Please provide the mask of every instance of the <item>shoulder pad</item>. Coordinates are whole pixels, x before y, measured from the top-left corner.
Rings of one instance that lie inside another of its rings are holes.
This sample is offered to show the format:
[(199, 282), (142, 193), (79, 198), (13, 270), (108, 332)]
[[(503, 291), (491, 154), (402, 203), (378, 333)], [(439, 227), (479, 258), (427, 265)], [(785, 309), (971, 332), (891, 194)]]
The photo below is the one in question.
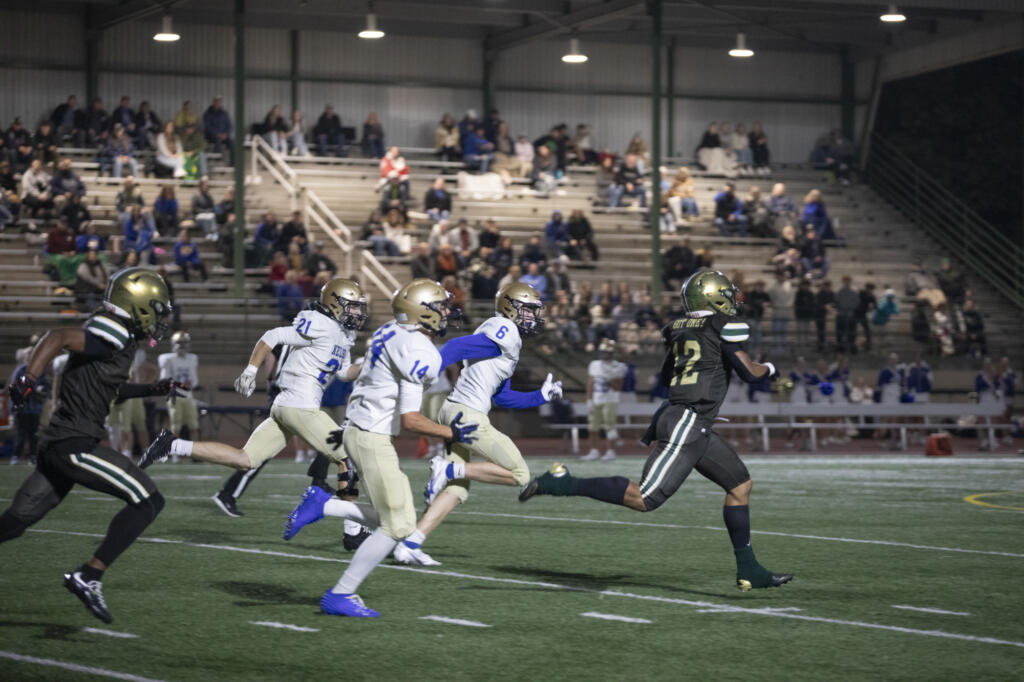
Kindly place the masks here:
[(131, 335), (123, 322), (111, 315), (98, 313), (87, 320), (83, 326), (86, 331), (95, 335), (119, 350), (124, 349), (131, 339)]

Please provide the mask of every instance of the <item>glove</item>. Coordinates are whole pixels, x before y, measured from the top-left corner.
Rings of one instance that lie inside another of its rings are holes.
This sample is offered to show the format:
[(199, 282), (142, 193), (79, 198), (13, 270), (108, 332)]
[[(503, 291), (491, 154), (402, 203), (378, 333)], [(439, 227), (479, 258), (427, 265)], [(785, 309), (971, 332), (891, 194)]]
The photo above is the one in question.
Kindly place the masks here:
[(186, 397), (186, 387), (183, 383), (174, 381), (169, 378), (164, 378), (150, 385), (151, 394), (155, 396), (167, 396), (173, 403), (177, 397)]
[(357, 497), (359, 493), (357, 486), (359, 479), (358, 472), (353, 461), (349, 458), (345, 458), (344, 462), (346, 467), (346, 472), (337, 474), (338, 488), (336, 492), (337, 496), (343, 499), (348, 498)]
[(24, 374), (9, 386), (9, 392), (13, 409), (17, 410), (24, 405), (28, 397), (36, 388), (36, 381)]
[(344, 432), (345, 428), (339, 428), (339, 429), (332, 431), (326, 439), (326, 443), (332, 445), (332, 451), (335, 451), (342, 445)]
[(772, 380), (777, 379), (779, 375), (778, 371), (772, 362), (768, 362), (761, 363), (769, 369), (768, 378)]
[(255, 389), (255, 379), (258, 369), (256, 366), (249, 364), (240, 376), (234, 381), (234, 387), (236, 392), (246, 397), (250, 397), (253, 393)]
[(561, 398), (563, 393), (562, 384), (560, 381), (553, 381), (553, 374), (549, 372), (540, 390), (543, 398), (547, 401), (557, 398)]
[(457, 442), (470, 443), (474, 442), (477, 438), (473, 433), (477, 430), (478, 424), (461, 424), (461, 419), (464, 414), (460, 411), (450, 423), (450, 427), (452, 432), (452, 436), (449, 442)]

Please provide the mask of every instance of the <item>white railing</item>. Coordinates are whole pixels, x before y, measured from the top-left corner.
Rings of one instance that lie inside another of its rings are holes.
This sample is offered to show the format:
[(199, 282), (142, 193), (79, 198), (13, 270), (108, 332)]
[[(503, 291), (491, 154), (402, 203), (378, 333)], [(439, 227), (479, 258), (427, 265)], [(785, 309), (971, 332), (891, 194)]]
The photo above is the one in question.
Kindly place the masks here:
[(306, 188), (301, 191), (304, 220), (308, 226), (318, 228), (341, 250), (345, 258), (345, 273), (350, 277), (354, 275), (352, 262), (353, 240), (351, 231), (323, 202), (313, 190)]
[(259, 177), (261, 166), (278, 182), (289, 196), (290, 210), (295, 211), (297, 202), (297, 196), (300, 190), (295, 172), (286, 162), (281, 155), (277, 152), (259, 135), (252, 135), (251, 140), (251, 173), (253, 178)]
[(374, 284), (381, 293), (389, 300), (393, 294), (401, 285), (399, 282), (381, 262), (369, 251), (364, 249), (362, 252), (362, 262), (360, 271), (364, 281)]

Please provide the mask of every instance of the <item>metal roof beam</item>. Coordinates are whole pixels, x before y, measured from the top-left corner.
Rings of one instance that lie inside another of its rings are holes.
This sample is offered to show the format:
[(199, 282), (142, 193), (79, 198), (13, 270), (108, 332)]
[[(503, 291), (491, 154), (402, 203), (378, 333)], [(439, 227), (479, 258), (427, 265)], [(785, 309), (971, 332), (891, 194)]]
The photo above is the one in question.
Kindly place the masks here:
[(555, 18), (547, 15), (542, 20), (521, 28), (489, 36), (485, 41), (485, 50), (490, 51), (497, 51), (555, 35), (563, 34), (608, 22), (613, 20), (635, 16), (644, 12), (647, 4), (642, 0), (610, 0), (604, 3), (591, 5)]

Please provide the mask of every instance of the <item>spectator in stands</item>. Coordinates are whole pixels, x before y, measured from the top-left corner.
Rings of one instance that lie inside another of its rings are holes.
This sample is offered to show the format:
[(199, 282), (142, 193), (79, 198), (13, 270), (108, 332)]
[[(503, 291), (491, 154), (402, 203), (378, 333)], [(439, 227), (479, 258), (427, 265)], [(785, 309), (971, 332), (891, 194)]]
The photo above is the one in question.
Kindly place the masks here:
[(496, 222), (493, 219), (489, 218), (484, 221), (484, 229), (478, 235), (479, 245), (493, 250), (498, 247), (501, 240), (501, 234)]
[(54, 109), (51, 119), (59, 142), (68, 139), (73, 146), (80, 147), (84, 146), (85, 125), (85, 114), (78, 108), (76, 95), (70, 95), (65, 102)]
[(650, 163), (648, 148), (641, 135), (640, 132), (635, 132), (628, 144), (626, 150), (627, 155), (631, 154), (637, 157), (638, 164), (643, 171)]
[(175, 127), (179, 133), (184, 130), (189, 123), (198, 125), (198, 116), (194, 109), (192, 102), (189, 100), (184, 100), (182, 106), (174, 116), (173, 121)]
[(696, 251), (696, 267), (698, 270), (703, 269), (713, 269), (714, 265), (714, 258), (711, 245), (706, 245), (705, 247)]
[(804, 209), (802, 219), (805, 229), (809, 226), (813, 226), (820, 239), (826, 239), (831, 240), (837, 238), (833, 228), (832, 222), (827, 213), (819, 190), (813, 188), (807, 195), (804, 200)]
[(987, 354), (988, 350), (986, 341), (984, 321), (973, 299), (967, 298), (964, 302), (962, 308), (964, 323), (964, 332), (966, 351), (968, 355), (977, 358)]
[(312, 156), (306, 142), (306, 136), (304, 118), (301, 110), (296, 110), (291, 113), (290, 125), (286, 135), (287, 144), (291, 149), (292, 155), (305, 156)]
[(393, 209), (397, 210), (404, 216), (408, 213), (407, 204), (409, 197), (407, 188), (408, 184), (403, 184), (400, 179), (397, 171), (392, 170), (381, 191), (381, 196), (379, 204), (379, 211), (384, 214)]
[(145, 202), (142, 196), (141, 189), (136, 185), (134, 176), (129, 176), (124, 179), (122, 190), (116, 196), (115, 205), (119, 220), (122, 224), (128, 218), (132, 207), (136, 205), (144, 208)]
[(595, 204), (603, 204), (610, 205), (610, 203), (616, 178), (616, 170), (613, 157), (609, 155), (602, 158), (596, 173), (596, 191)]
[(588, 126), (583, 123), (579, 123), (576, 128), (575, 134), (570, 143), (569, 146), (576, 163), (582, 165), (590, 165), (598, 163), (598, 155), (594, 148), (592, 137)]
[(422, 278), (435, 279), (434, 264), (431, 256), (430, 245), (426, 242), (419, 242), (415, 250), (413, 257), (410, 262), (411, 272), (412, 279)]
[(829, 312), (836, 310), (836, 296), (829, 280), (824, 280), (821, 285), (815, 297), (815, 321), (817, 336), (817, 353), (824, 353), (826, 349), (826, 323)]
[(565, 172), (567, 156), (567, 142), (563, 130), (564, 126), (555, 126), (546, 134), (536, 139), (533, 144), (539, 157), (541, 147), (547, 147), (556, 164), (556, 178), (561, 176)]
[(499, 128), (504, 121), (501, 119), (499, 110), (492, 108), (487, 113), (487, 115), (482, 124), (484, 131), (484, 137), (493, 144), (497, 145), (497, 140), (499, 136)]
[(138, 176), (138, 163), (134, 157), (135, 145), (120, 123), (114, 123), (112, 133), (107, 142), (106, 155), (112, 164), (112, 177), (121, 178), (124, 166), (128, 166), (130, 176)]
[(811, 156), (811, 162), (814, 167), (831, 173), (844, 185), (848, 185), (850, 181), (850, 174), (852, 169), (854, 152), (852, 144), (843, 137), (840, 129), (834, 129), (817, 141)]
[(153, 241), (156, 234), (156, 228), (152, 214), (149, 210), (137, 205), (133, 205), (130, 210), (130, 214), (124, 225), (123, 231), (124, 235), (123, 250), (128, 251), (133, 251), (139, 254), (140, 261), (144, 254), (151, 259), (154, 246)]
[(53, 197), (55, 203), (59, 208), (75, 194), (83, 196), (86, 194), (86, 185), (72, 168), (72, 163), (70, 159), (66, 158), (61, 160), (59, 166), (50, 183)]
[(808, 224), (805, 234), (805, 240), (801, 248), (801, 260), (805, 277), (823, 279), (827, 276), (831, 263), (830, 259), (826, 256), (825, 247), (821, 239), (817, 239), (815, 228)]
[(931, 323), (932, 334), (938, 343), (940, 353), (944, 356), (952, 356), (956, 350), (955, 345), (954, 329), (951, 312), (948, 304), (943, 303), (933, 311)]
[(253, 245), (257, 250), (260, 262), (265, 264), (274, 252), (275, 247), (279, 241), (279, 229), (275, 214), (271, 211), (267, 211), (256, 228), (253, 239)]
[(680, 167), (673, 179), (668, 191), (668, 204), (675, 220), (676, 226), (685, 225), (685, 217), (699, 217), (699, 210), (696, 200), (695, 186), (688, 167)]
[(856, 354), (856, 312), (860, 302), (860, 297), (858, 292), (852, 288), (852, 279), (845, 275), (842, 279), (842, 286), (836, 294), (835, 300), (836, 316), (836, 338), (837, 350), (840, 354), (847, 355)]
[(450, 275), (445, 277), (441, 280), (441, 284), (449, 294), (449, 306), (454, 310), (459, 311), (461, 319), (468, 321), (465, 309), (465, 293), (459, 285), (455, 276)]
[(478, 125), (475, 130), (469, 130), (462, 141), (463, 159), (468, 168), (478, 170), (482, 173), (486, 173), (495, 156), (494, 151), (495, 145), (486, 139), (482, 125)]
[(701, 138), (696, 151), (698, 162), (707, 172), (716, 175), (734, 175), (735, 164), (732, 158), (723, 147), (717, 122), (711, 122)]
[(283, 225), (281, 229), (277, 249), (287, 251), (292, 244), (297, 244), (301, 253), (305, 254), (308, 249), (308, 236), (306, 228), (302, 220), (302, 215), (300, 211), (296, 210), (291, 213), (290, 220)]
[(188, 282), (190, 269), (198, 272), (204, 282), (208, 279), (207, 270), (201, 259), (198, 244), (190, 237), (189, 228), (195, 224), (191, 221), (184, 221), (177, 240), (174, 245), (174, 262), (179, 267), (184, 281)]
[(202, 128), (207, 143), (212, 151), (222, 155), (222, 159), (226, 164), (231, 164), (232, 144), (232, 122), (228, 112), (223, 108), (223, 98), (219, 95), (214, 97), (209, 107), (205, 110), (202, 120)]
[(749, 348), (752, 353), (758, 353), (761, 347), (762, 335), (762, 325), (765, 306), (770, 305), (770, 299), (765, 290), (765, 282), (761, 280), (755, 280), (750, 289), (744, 293), (744, 301), (742, 312), (750, 330)]
[(493, 301), (499, 290), (498, 284), (499, 278), (497, 271), (494, 266), (489, 264), (483, 266), (474, 273), (471, 286), (471, 297), (475, 300)]
[(784, 184), (780, 182), (774, 184), (767, 205), (769, 216), (769, 227), (772, 231), (771, 236), (775, 236), (783, 225), (792, 223), (799, 219), (797, 208), (785, 193), (786, 189)]
[(494, 266), (499, 277), (503, 277), (514, 266), (515, 260), (514, 251), (511, 238), (507, 237), (502, 237), (497, 248), (495, 248), (488, 257), (488, 262)]
[(73, 233), (77, 235), (82, 231), (82, 225), (92, 220), (89, 210), (81, 201), (81, 195), (75, 194), (71, 194), (68, 200), (61, 209), (60, 216), (66, 220)]
[(79, 253), (86, 253), (90, 251), (101, 252), (105, 252), (106, 242), (105, 238), (97, 233), (97, 229), (95, 223), (91, 221), (87, 221), (83, 227), (83, 232), (76, 237), (76, 251)]
[(776, 272), (782, 272), (786, 277), (791, 278), (803, 275), (801, 255), (802, 243), (791, 224), (786, 224), (782, 228), (776, 254), (771, 261)]
[(182, 149), (185, 156), (185, 163), (186, 179), (193, 180), (207, 175), (207, 164), (206, 141), (204, 136), (195, 123), (186, 123), (181, 139)]
[(528, 266), (532, 263), (536, 263), (541, 268), (545, 267), (547, 263), (546, 256), (539, 235), (532, 235), (519, 258), (519, 264), (522, 269), (528, 270)]
[(196, 192), (192, 197), (190, 214), (197, 225), (201, 227), (207, 239), (216, 240), (217, 236), (216, 205), (210, 192), (207, 179), (203, 177), (200, 181)]
[(930, 305), (923, 299), (916, 299), (914, 303), (914, 309), (911, 315), (910, 332), (911, 330), (911, 338), (918, 343), (926, 346), (930, 353), (933, 339), (931, 327), (933, 310)]
[(51, 214), (55, 206), (52, 193), (51, 179), (42, 168), (42, 162), (38, 159), (34, 159), (29, 168), (22, 176), (20, 200), (22, 204), (30, 209), (30, 215), (34, 219), (39, 216), (40, 211), (44, 211), (44, 216), (48, 218)]
[(743, 214), (747, 219), (749, 226), (750, 233), (756, 237), (771, 237), (775, 236), (769, 225), (770, 221), (770, 215), (765, 203), (761, 197), (761, 192), (758, 186), (752, 186), (749, 191), (748, 196), (743, 202)]
[(465, 137), (470, 131), (474, 131), (479, 124), (479, 121), (477, 113), (474, 109), (468, 109), (465, 114), (463, 119), (459, 121), (457, 126), (459, 133), (459, 141), (460, 147), (463, 147)]
[(555, 259), (551, 268), (545, 273), (548, 281), (547, 288), (547, 292), (555, 292), (560, 290), (567, 291), (572, 291), (572, 284), (569, 273), (569, 257), (564, 254)]
[(532, 179), (533, 188), (538, 192), (544, 194), (549, 194), (557, 189), (557, 162), (551, 151), (547, 146), (541, 146), (536, 149), (536, 155), (533, 160)]
[(110, 127), (111, 121), (109, 116), (102, 105), (102, 100), (98, 97), (93, 100), (89, 109), (85, 115), (85, 122), (86, 144), (90, 146), (97, 147), (104, 146), (107, 138)]
[(550, 257), (562, 255), (566, 252), (569, 244), (569, 238), (568, 227), (564, 220), (561, 212), (556, 210), (552, 214), (551, 219), (545, 224), (545, 241), (546, 249)]
[(230, 231), (225, 229), (229, 216), (233, 217), (235, 208), (234, 203), (234, 189), (232, 185), (226, 189), (224, 198), (216, 204), (215, 211), (216, 220), (218, 227), (218, 233), (220, 237), (230, 235)]
[(859, 297), (858, 304), (855, 311), (854, 334), (856, 333), (856, 327), (859, 326), (863, 328), (865, 337), (864, 350), (871, 351), (871, 330), (868, 321), (868, 313), (872, 312), (877, 306), (877, 301), (874, 294), (875, 284), (868, 282), (858, 294)]
[(568, 223), (569, 242), (567, 252), (570, 258), (577, 260), (583, 260), (583, 250), (589, 251), (591, 261), (599, 261), (599, 252), (595, 240), (594, 232), (589, 221), (581, 209), (574, 209), (571, 214)]
[(159, 117), (152, 111), (148, 101), (142, 101), (139, 106), (139, 109), (136, 115), (136, 136), (139, 149), (152, 149), (156, 147), (156, 138), (163, 129)]
[(326, 273), (329, 278), (333, 278), (338, 272), (338, 268), (332, 259), (324, 253), (324, 241), (314, 241), (310, 247), (306, 260), (305, 267), (307, 271), (318, 278), (322, 273)]
[(185, 158), (181, 140), (175, 132), (175, 126), (173, 121), (169, 121), (164, 124), (163, 131), (157, 136), (156, 145), (156, 165), (164, 169), (164, 173), (177, 178), (183, 178), (187, 174), (184, 167)]
[(494, 162), (490, 168), (501, 175), (506, 184), (510, 183), (512, 178), (520, 178), (527, 177), (532, 169), (532, 164), (524, 164), (516, 154), (516, 144), (509, 132), (508, 124), (502, 121), (498, 126), (494, 142)]
[(394, 244), (398, 252), (396, 255), (405, 255), (411, 252), (412, 245), (412, 241), (408, 226), (404, 215), (398, 210), (393, 208), (386, 215), (383, 225), (384, 233), (388, 240)]
[(392, 146), (381, 159), (379, 165), (380, 176), (378, 184), (382, 185), (393, 176), (397, 176), (399, 182), (402, 186), (406, 202), (408, 200), (410, 187), (410, 169), (404, 158), (401, 154), (397, 146)]
[(536, 151), (528, 137), (525, 133), (521, 133), (517, 136), (514, 148), (516, 157), (520, 164), (521, 170), (523, 174), (522, 177), (532, 177), (533, 173), (533, 162), (536, 156)]
[(439, 281), (448, 276), (453, 276), (457, 274), (461, 268), (460, 258), (450, 243), (443, 243), (440, 248), (434, 261), (434, 269), (435, 279)]
[(479, 247), (479, 241), (477, 232), (474, 228), (470, 227), (466, 219), (459, 219), (458, 223), (447, 233), (446, 237), (448, 242), (464, 262), (468, 262), (471, 256)]
[(284, 119), (281, 110), (280, 105), (274, 104), (262, 122), (261, 132), (262, 136), (272, 149), (283, 155), (287, 153), (287, 136), (289, 129), (288, 125)]
[(735, 196), (735, 184), (731, 181), (726, 183), (724, 189), (715, 196), (715, 212), (714, 225), (719, 229), (721, 236), (737, 236), (744, 237), (748, 236), (749, 221), (743, 212), (743, 203)]
[(179, 205), (175, 195), (175, 191), (173, 185), (166, 185), (161, 188), (160, 193), (153, 206), (153, 216), (159, 233), (165, 235), (172, 234), (177, 230), (179, 221)]
[(642, 173), (638, 165), (638, 156), (627, 153), (622, 164), (617, 171), (614, 185), (610, 188), (609, 206), (618, 208), (624, 196), (637, 197), (642, 208), (647, 208), (646, 189)]
[(743, 171), (747, 173), (753, 172), (753, 152), (750, 146), (750, 139), (743, 124), (738, 122), (735, 128), (731, 135), (730, 146), (736, 155), (737, 162)]
[(911, 265), (911, 271), (905, 279), (905, 294), (910, 297), (926, 301), (931, 307), (936, 307), (941, 303), (946, 302), (946, 297), (940, 288), (935, 278), (924, 271), (922, 263), (918, 262)]
[(884, 330), (892, 316), (897, 315), (900, 311), (894, 290), (886, 286), (881, 299), (877, 304), (871, 316), (871, 321), (874, 326), (878, 328), (878, 332), (884, 334)]
[(313, 131), (313, 135), (317, 145), (319, 155), (324, 157), (328, 155), (328, 145), (334, 145), (336, 157), (345, 157), (345, 150), (346, 140), (340, 118), (331, 104), (327, 104), (318, 119)]
[(76, 300), (84, 312), (92, 311), (102, 299), (109, 281), (109, 274), (106, 267), (100, 258), (96, 250), (87, 250), (85, 259), (77, 265), (74, 289)]
[(370, 112), (362, 128), (362, 151), (365, 156), (373, 158), (380, 158), (384, 156), (385, 150), (385, 134), (376, 112)]
[(938, 285), (952, 306), (961, 306), (965, 300), (966, 290), (966, 279), (962, 271), (954, 267), (947, 256), (941, 259), (940, 269), (937, 274)]
[(433, 221), (437, 222), (448, 217), (452, 208), (451, 195), (445, 188), (445, 181), (442, 176), (438, 176), (434, 181), (431, 189), (427, 190), (424, 199), (424, 207), (428, 215)]
[(757, 173), (766, 175), (770, 174), (770, 156), (765, 133), (761, 122), (755, 120), (748, 135), (749, 144), (752, 154), (754, 168)]
[(112, 126), (119, 124), (123, 127), (125, 133), (131, 137), (135, 137), (136, 131), (136, 112), (131, 109), (129, 96), (121, 96), (119, 106), (113, 110), (110, 118)]
[(811, 323), (816, 317), (816, 306), (815, 295), (808, 280), (804, 279), (799, 282), (794, 299), (794, 316), (796, 323), (797, 342), (798, 348), (803, 349), (809, 344)]
[(74, 280), (77, 266), (75, 237), (65, 219), (59, 218), (57, 224), (48, 234), (44, 249), (45, 256), (51, 280), (65, 284), (71, 284)]
[(548, 279), (540, 272), (540, 265), (536, 262), (531, 262), (527, 267), (527, 273), (521, 276), (520, 281), (534, 288), (540, 295), (542, 300), (546, 300), (547, 296)]
[(790, 281), (780, 273), (776, 273), (773, 285), (769, 287), (766, 292), (769, 298), (772, 312), (772, 331), (774, 342), (774, 354), (780, 356), (784, 353), (786, 345), (786, 337), (788, 324), (793, 315), (795, 296), (795, 292)]
[[(18, 202), (12, 202), (11, 193), (4, 189), (0, 188), (0, 232), (3, 232), (6, 227), (14, 223), (16, 219), (14, 205)], [(17, 210), (20, 212), (20, 208)]]
[(457, 127), (451, 114), (446, 112), (442, 117), (435, 131), (435, 151), (443, 162), (451, 162), (461, 157), (459, 140), (460, 136), (458, 127)]
[(289, 269), (289, 263), (287, 257), (283, 251), (275, 251), (271, 260), (268, 273), (268, 281), (276, 293), (279, 285), (283, 284)]
[(49, 120), (43, 120), (40, 124), (32, 139), (32, 144), (34, 152), (34, 157), (40, 159), (44, 166), (51, 165), (55, 171), (59, 160), (58, 142), (51, 123)]
[(16, 172), (24, 172), (30, 165), (34, 157), (34, 149), (31, 134), (22, 125), (21, 118), (15, 118), (11, 125), (5, 133), (2, 145), (7, 154), (8, 161)]
[(690, 246), (690, 238), (682, 238), (673, 246), (666, 251), (662, 258), (662, 281), (666, 290), (671, 290), (680, 286), (682, 281), (691, 275), (696, 269), (696, 257)]
[(276, 293), (278, 311), (282, 321), (290, 324), (296, 315), (302, 310), (303, 302), (303, 292), (298, 282), (299, 273), (290, 269), (285, 276), (284, 282), (278, 285)]

